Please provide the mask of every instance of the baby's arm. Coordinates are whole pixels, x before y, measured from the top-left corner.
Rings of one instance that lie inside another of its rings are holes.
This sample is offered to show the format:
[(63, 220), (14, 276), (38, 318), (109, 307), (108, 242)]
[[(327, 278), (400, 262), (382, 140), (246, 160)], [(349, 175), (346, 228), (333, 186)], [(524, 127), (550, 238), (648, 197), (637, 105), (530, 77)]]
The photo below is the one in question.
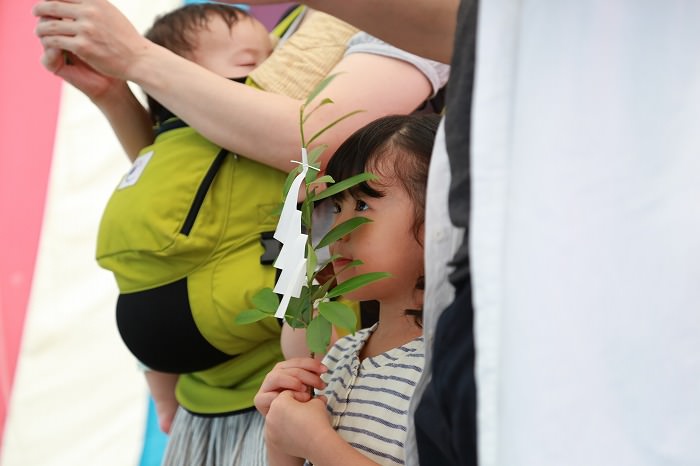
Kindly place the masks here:
[(309, 358), (293, 358), (276, 364), (274, 368), (267, 374), (254, 400), (256, 408), (262, 415), (266, 416), (274, 399), (282, 392), (287, 391), (296, 399), (300, 401), (308, 401), (311, 397), (308, 389), (313, 388), (321, 390), (325, 387), (325, 383), (321, 380), (320, 375), (326, 372), (327, 368), (317, 360)]
[(127, 155), (133, 161), (141, 149), (151, 143), (153, 139), (152, 124), (147, 111), (136, 98), (128, 86), (124, 81), (106, 76), (98, 72), (74, 55), (65, 54), (55, 49), (46, 50), (43, 59), (44, 65), (55, 74), (85, 94), (98, 108), (106, 117)]
[(93, 101), (107, 119), (129, 159), (133, 162), (143, 148), (153, 142), (153, 130), (151, 120), (147, 111), (136, 98), (124, 82), (119, 87), (112, 90), (109, 95), (104, 95), (102, 99)]

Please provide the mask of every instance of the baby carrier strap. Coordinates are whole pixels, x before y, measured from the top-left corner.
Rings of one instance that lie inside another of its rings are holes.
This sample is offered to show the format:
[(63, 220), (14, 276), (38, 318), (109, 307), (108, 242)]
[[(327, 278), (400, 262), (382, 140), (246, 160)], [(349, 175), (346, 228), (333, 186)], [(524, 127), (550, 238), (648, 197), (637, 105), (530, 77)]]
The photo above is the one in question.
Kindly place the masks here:
[(274, 53), (250, 74), (249, 83), (264, 90), (297, 99), (305, 99), (316, 85), (328, 75), (345, 54), (348, 42), (358, 29), (334, 17), (318, 11), (313, 11), (290, 37), (276, 48)]

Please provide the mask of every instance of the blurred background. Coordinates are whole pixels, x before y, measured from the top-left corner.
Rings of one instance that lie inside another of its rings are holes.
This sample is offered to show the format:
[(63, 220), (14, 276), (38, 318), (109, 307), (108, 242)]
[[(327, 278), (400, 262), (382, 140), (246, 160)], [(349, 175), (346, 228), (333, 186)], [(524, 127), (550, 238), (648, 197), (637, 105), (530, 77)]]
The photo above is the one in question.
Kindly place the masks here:
[[(41, 46), (34, 34), (35, 20), (30, 11), (37, 0), (2, 0), (0, 9), (0, 466), (111, 466), (159, 466), (165, 438), (158, 430), (143, 377), (134, 360), (120, 340), (115, 323), (116, 285), (110, 273), (98, 267), (94, 259), (95, 239), (101, 211), (118, 180), (128, 168), (127, 159), (103, 116), (85, 97), (40, 66)], [(182, 0), (112, 0), (141, 31), (145, 31), (156, 16), (183, 4)], [(251, 7), (251, 12), (270, 28), (291, 4)]]

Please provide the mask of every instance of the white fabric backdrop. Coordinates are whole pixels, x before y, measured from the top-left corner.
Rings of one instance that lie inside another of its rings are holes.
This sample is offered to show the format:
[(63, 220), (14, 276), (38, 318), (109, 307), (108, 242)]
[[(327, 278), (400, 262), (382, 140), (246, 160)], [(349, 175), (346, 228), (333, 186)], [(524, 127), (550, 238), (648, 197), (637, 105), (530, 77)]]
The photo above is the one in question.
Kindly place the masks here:
[(693, 1), (588, 0), (584, 1), (494, 0), (480, 2), (480, 9), (473, 135), (473, 194), (472, 251), (478, 358), (480, 453), (482, 466), (609, 465), (700, 465), (700, 191), (700, 60), (698, 56), (700, 3)]
[[(94, 259), (96, 231), (102, 209), (121, 174), (128, 169), (128, 162), (104, 118), (83, 95), (66, 85), (63, 90), (45, 214), (34, 278), (0, 459), (2, 466), (82, 466), (137, 465), (141, 453), (147, 404), (147, 393), (143, 377), (119, 336), (115, 324), (116, 285), (110, 273), (99, 268)], [(138, 30), (144, 31), (155, 16), (180, 4), (178, 0), (156, 0), (145, 2), (134, 0), (114, 0), (115, 4), (133, 21)]]

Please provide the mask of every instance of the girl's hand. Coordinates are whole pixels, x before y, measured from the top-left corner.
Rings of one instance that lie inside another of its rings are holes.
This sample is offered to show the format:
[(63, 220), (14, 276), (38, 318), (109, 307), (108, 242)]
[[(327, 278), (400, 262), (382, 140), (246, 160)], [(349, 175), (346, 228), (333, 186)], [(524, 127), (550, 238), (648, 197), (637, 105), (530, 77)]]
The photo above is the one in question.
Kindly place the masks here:
[(317, 360), (309, 358), (293, 358), (276, 364), (274, 368), (267, 374), (254, 400), (256, 408), (263, 416), (267, 416), (271, 403), (284, 391), (288, 391), (293, 398), (301, 402), (311, 400), (310, 388), (315, 388), (321, 390), (325, 388), (325, 384), (321, 379), (320, 375), (326, 372), (327, 368)]
[(318, 397), (305, 402), (298, 401), (292, 391), (283, 391), (272, 402), (265, 421), (265, 441), (269, 448), (279, 451), (291, 456), (302, 458), (309, 458), (313, 450), (323, 438), (329, 435), (336, 435), (330, 423), (329, 415), (326, 408), (326, 397)]

